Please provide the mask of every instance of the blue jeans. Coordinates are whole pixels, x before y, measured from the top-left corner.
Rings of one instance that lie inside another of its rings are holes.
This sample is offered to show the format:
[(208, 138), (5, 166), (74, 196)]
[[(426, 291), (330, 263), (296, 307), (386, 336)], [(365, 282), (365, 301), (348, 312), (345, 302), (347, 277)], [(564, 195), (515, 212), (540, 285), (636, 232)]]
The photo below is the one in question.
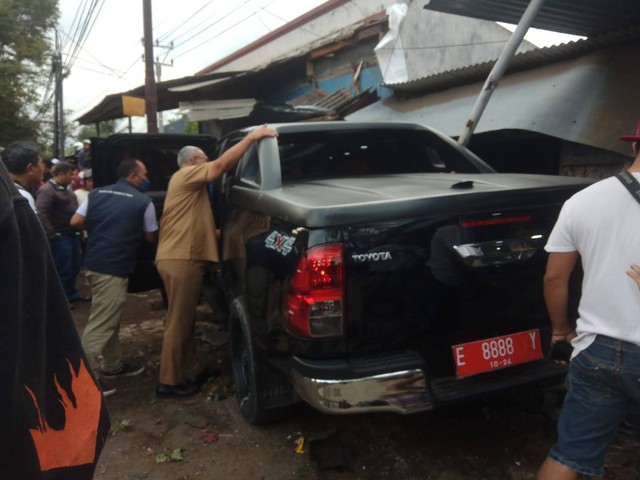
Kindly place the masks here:
[(71, 236), (56, 236), (51, 242), (51, 249), (54, 262), (67, 299), (72, 300), (79, 297), (76, 287), (76, 280), (81, 268), (81, 238), (78, 234)]
[(593, 343), (571, 361), (566, 381), (567, 392), (558, 423), (558, 442), (552, 447), (549, 458), (579, 473), (591, 476), (602, 476), (604, 457), (620, 423), (640, 399), (640, 346), (601, 335), (598, 335)]

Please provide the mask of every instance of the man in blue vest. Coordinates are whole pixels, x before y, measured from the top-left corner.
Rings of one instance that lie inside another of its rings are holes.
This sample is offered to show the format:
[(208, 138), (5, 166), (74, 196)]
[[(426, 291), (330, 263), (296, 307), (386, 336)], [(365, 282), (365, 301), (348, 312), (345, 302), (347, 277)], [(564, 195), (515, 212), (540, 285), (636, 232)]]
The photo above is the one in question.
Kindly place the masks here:
[(134, 270), (138, 251), (144, 240), (151, 243), (157, 241), (158, 229), (155, 208), (149, 197), (143, 193), (148, 187), (147, 169), (140, 160), (125, 160), (118, 165), (117, 174), (119, 179), (115, 184), (91, 190), (87, 199), (77, 210), (71, 220), (71, 225), (88, 233), (85, 261), (86, 276), (92, 291), (91, 312), (82, 336), (82, 345), (91, 366), (99, 377), (105, 396), (112, 395), (116, 389), (104, 380), (137, 375), (144, 371), (144, 366), (123, 362), (119, 332), (122, 310), (126, 297), (129, 274)]

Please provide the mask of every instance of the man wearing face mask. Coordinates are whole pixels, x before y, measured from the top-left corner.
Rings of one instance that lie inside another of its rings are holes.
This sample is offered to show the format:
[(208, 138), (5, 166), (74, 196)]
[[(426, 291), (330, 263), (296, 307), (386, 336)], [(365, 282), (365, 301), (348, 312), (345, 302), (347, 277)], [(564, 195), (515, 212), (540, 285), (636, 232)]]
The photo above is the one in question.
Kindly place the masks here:
[(90, 364), (99, 380), (105, 396), (112, 395), (116, 389), (105, 380), (138, 375), (144, 371), (144, 365), (123, 361), (121, 344), (118, 336), (123, 306), (126, 299), (128, 277), (135, 267), (138, 250), (144, 240), (151, 243), (157, 241), (158, 231), (155, 208), (149, 197), (143, 193), (149, 186), (146, 166), (140, 160), (125, 160), (119, 164), (117, 171), (118, 180), (115, 184), (93, 189), (71, 219), (71, 226), (88, 232), (85, 260), (86, 277), (92, 290), (92, 301), (90, 315), (82, 336), (82, 345)]

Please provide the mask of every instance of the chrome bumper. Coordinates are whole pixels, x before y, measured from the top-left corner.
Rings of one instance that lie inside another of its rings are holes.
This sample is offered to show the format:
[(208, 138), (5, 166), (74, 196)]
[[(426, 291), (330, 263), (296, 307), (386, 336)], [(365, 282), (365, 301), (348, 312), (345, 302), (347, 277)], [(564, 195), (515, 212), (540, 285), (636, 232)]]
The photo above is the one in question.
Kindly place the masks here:
[(296, 393), (306, 402), (321, 412), (333, 414), (350, 414), (370, 412), (391, 412), (405, 414), (433, 409), (431, 397), (427, 391), (425, 374), (421, 369), (410, 369), (367, 377), (339, 380), (309, 378), (294, 370), (293, 375), (293, 383)]

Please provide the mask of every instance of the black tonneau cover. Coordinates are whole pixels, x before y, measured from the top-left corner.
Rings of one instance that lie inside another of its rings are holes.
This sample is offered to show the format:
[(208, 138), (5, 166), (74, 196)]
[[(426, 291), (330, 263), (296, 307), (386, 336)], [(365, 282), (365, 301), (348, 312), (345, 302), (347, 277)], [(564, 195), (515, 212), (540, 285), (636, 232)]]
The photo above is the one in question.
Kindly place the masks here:
[(512, 174), (401, 174), (347, 178), (302, 182), (271, 190), (257, 190), (234, 185), (231, 193), (234, 203), (239, 203), (252, 210), (285, 220), (295, 225), (310, 227), (321, 227), (372, 222), (388, 219), (394, 219), (480, 209), (502, 209), (506, 206), (553, 204), (561, 203), (569, 196), (593, 182), (589, 179), (555, 176)]

